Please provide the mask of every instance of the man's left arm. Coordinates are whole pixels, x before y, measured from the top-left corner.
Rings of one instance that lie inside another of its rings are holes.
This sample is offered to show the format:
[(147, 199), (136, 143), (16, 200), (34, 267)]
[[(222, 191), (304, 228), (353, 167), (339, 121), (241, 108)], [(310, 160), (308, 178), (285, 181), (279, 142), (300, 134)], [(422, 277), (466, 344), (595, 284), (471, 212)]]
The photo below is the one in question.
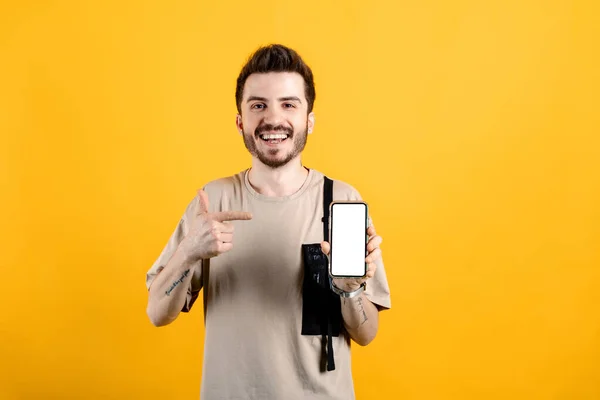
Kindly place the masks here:
[(375, 337), (378, 330), (378, 311), (376, 307), (366, 296), (364, 292), (353, 298), (342, 298), (342, 316), (344, 321), (344, 325), (353, 340), (361, 346), (367, 346)]
[[(352, 298), (342, 297), (341, 302), (342, 315), (345, 327), (353, 340), (358, 344), (362, 346), (368, 345), (376, 336), (378, 329), (378, 308), (367, 297), (363, 291)], [(342, 291), (347, 292), (353, 292), (375, 275), (377, 267), (375, 262), (381, 258), (381, 251), (379, 247), (382, 241), (381, 237), (377, 235), (374, 226), (372, 225), (366, 230), (369, 237), (367, 245), (367, 256), (365, 260), (368, 266), (366, 277), (357, 279), (345, 278), (337, 278), (333, 279), (333, 285)], [(322, 242), (322, 251), (328, 256), (331, 247), (328, 242)]]

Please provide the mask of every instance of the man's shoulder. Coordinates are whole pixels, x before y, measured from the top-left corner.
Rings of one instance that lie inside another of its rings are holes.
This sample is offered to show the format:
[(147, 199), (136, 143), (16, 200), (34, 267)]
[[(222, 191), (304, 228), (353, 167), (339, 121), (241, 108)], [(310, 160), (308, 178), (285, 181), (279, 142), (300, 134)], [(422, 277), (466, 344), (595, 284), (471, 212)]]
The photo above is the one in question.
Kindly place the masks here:
[[(206, 194), (209, 200), (209, 203), (211, 207), (216, 204), (219, 204), (221, 199), (224, 197), (233, 197), (235, 194), (240, 192), (241, 185), (243, 184), (245, 170), (237, 174), (212, 180), (203, 185), (202, 189)], [(197, 212), (198, 202), (198, 196), (196, 196), (190, 200), (186, 208), (183, 218), (184, 221), (192, 217)]]
[(246, 170), (230, 176), (228, 176), (214, 179), (208, 182), (204, 185), (203, 189), (209, 196), (214, 195), (220, 195), (238, 187), (240, 187), (243, 183), (244, 177)]
[(360, 195), (358, 191), (355, 187), (348, 183), (344, 181), (338, 180), (334, 180), (334, 197), (338, 196), (346, 198), (348, 200), (360, 200)]
[(361, 199), (360, 195), (358, 191), (354, 186), (343, 180), (338, 179), (332, 176), (321, 174), (334, 181), (333, 188), (333, 194), (334, 200), (359, 200)]

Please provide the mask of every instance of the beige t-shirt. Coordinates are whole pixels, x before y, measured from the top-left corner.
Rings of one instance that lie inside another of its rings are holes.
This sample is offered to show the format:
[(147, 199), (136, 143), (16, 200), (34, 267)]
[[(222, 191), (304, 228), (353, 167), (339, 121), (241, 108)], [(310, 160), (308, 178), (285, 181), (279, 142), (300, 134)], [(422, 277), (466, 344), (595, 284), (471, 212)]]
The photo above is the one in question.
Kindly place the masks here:
[[(350, 339), (344, 329), (333, 341), (336, 370), (322, 371), (321, 364), (323, 348), (322, 337), (302, 335), (302, 293), (304, 270), (301, 252), (301, 244), (320, 243), (323, 239), (323, 174), (311, 169), (303, 186), (291, 196), (274, 198), (258, 194), (249, 183), (247, 171), (211, 182), (205, 186), (210, 205), (210, 212), (231, 210), (252, 212), (254, 219), (247, 221), (235, 221), (234, 248), (230, 251), (206, 261), (195, 269), (183, 311), (189, 311), (200, 291), (204, 286), (205, 328), (204, 358), (201, 391), (201, 400), (255, 399), (259, 400), (332, 399), (355, 399), (351, 370)], [(161, 254), (147, 274), (146, 284), (148, 288), (157, 274), (167, 263), (189, 228), (189, 224), (196, 212), (197, 198), (190, 202), (175, 231)], [(366, 296), (381, 309), (391, 308), (390, 295), (383, 263), (379, 261), (376, 275), (367, 282)], [(340, 181), (333, 181), (333, 200), (361, 200), (360, 195), (353, 187)]]

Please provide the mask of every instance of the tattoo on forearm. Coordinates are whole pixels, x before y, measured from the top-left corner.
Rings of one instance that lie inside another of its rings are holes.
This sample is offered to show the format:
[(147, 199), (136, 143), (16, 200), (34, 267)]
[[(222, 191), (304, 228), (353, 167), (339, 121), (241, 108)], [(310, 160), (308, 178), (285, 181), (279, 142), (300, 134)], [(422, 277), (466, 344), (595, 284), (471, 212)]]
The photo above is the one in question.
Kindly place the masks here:
[(190, 269), (187, 269), (178, 280), (174, 281), (170, 288), (164, 293), (168, 296), (170, 295), (170, 294), (175, 288), (178, 285), (186, 278), (190, 271)]
[(367, 322), (368, 318), (366, 312), (364, 308), (363, 299), (362, 297), (357, 297), (356, 302), (352, 301), (355, 299), (348, 299), (344, 298), (343, 301), (343, 305), (346, 306), (347, 302), (350, 302), (351, 307), (358, 311), (362, 316), (362, 321), (361, 321), (359, 326), (361, 326), (365, 323)]
[(363, 299), (364, 298), (360, 297), (358, 298), (359, 310), (361, 313), (362, 311), (363, 320), (360, 325), (362, 325), (367, 322), (368, 318), (367, 317), (366, 311), (364, 310)]

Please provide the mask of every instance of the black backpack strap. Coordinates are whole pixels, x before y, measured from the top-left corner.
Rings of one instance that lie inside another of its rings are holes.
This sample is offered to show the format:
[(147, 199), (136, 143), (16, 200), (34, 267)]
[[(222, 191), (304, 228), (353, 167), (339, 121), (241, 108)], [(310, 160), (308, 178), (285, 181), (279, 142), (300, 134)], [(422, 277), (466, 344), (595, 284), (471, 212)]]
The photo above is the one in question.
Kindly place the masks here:
[(323, 224), (323, 236), (325, 241), (329, 241), (329, 209), (330, 205), (333, 200), (333, 180), (325, 176), (324, 179), (323, 205), (323, 216), (322, 220)]
[[(329, 215), (330, 205), (333, 200), (333, 180), (325, 176), (324, 179), (323, 204), (323, 234), (324, 240), (329, 242)], [(327, 333), (323, 332), (323, 341), (327, 343), (327, 370), (331, 371), (335, 369), (334, 353), (333, 348), (331, 312), (335, 310), (329, 310), (327, 321)], [(330, 280), (331, 285), (331, 277)]]

